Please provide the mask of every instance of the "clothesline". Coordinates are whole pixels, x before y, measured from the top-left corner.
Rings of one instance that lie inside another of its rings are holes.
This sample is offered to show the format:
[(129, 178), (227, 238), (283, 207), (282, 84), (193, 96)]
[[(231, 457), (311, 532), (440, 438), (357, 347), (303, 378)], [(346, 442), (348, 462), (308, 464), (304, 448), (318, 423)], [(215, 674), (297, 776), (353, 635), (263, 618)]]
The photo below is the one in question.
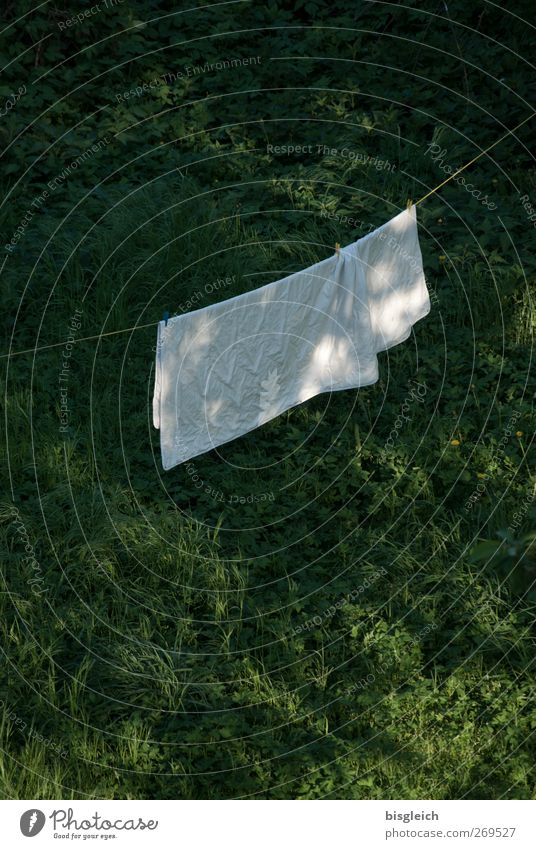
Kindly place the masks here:
[[(429, 197), (434, 194), (447, 183), (507, 138), (536, 115), (535, 111), (512, 129), (502, 136), (492, 144), (455, 172), (449, 176), (437, 186), (415, 202), (414, 206), (417, 206)], [(114, 335), (131, 332), (138, 330), (157, 326), (161, 320), (154, 322), (99, 334), (80, 338), (74, 341), (79, 342), (91, 341)], [(0, 359), (9, 358), (28, 353), (35, 353), (65, 345), (65, 341), (57, 343), (53, 343), (45, 346), (35, 347), (0, 355)], [(408, 201), (408, 207), (412, 204)]]
[(482, 156), (487, 153), (510, 135), (511, 135), (536, 115), (536, 111), (535, 111), (515, 127), (507, 132), (505, 135), (501, 137), (471, 160), (441, 183), (435, 188), (418, 200), (415, 204), (416, 206), (425, 200), (431, 195), (438, 191), (440, 188), (475, 162)]

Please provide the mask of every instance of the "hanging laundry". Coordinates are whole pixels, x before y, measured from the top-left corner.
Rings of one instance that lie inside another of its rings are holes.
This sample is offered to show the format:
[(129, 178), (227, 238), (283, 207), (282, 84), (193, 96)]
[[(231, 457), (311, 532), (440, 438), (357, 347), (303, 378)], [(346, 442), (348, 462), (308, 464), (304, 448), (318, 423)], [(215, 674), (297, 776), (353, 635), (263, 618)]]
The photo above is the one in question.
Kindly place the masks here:
[(165, 470), (243, 435), (318, 394), (370, 385), (379, 378), (377, 354), (409, 338), (413, 324), (430, 312), (430, 300), (422, 268), (415, 206), (411, 206), (372, 232), (310, 267), (247, 293), (158, 323), (152, 423), (160, 430), (162, 465)]

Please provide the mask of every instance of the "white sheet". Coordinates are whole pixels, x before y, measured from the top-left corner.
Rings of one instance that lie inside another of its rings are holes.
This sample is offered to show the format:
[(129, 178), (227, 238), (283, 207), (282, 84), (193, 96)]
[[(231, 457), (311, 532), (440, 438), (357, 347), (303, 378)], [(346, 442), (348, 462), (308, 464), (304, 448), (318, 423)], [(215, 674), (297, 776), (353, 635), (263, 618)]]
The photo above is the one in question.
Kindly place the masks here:
[(430, 300), (422, 268), (415, 206), (410, 207), (374, 231), (313, 266), (242, 295), (172, 318), (158, 324), (155, 384), (153, 402), (153, 424), (160, 429), (162, 464), (165, 470), (245, 434), (319, 393), (368, 386), (379, 379), (377, 354), (407, 339), (414, 323), (430, 312)]

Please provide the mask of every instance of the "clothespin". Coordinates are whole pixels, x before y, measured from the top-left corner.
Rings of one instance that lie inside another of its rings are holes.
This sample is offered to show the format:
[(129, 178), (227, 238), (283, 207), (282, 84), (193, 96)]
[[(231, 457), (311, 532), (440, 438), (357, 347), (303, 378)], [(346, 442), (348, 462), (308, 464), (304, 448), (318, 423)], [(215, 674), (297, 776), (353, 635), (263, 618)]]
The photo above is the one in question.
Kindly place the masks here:
[(340, 248), (340, 243), (337, 242), (335, 245), (335, 252), (337, 256), (339, 256)]
[(169, 317), (169, 313), (168, 311), (164, 311), (163, 315), (163, 319), (165, 323), (165, 327), (167, 327), (167, 325)]
[(408, 210), (412, 207), (413, 203), (411, 199), (408, 199), (407, 202), (407, 210)]

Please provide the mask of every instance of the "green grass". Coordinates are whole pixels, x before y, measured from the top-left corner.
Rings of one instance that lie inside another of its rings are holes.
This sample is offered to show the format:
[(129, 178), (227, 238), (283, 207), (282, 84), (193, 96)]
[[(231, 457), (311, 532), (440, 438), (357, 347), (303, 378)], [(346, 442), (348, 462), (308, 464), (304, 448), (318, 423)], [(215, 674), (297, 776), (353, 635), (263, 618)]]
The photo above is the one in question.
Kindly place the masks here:
[[(7, 447), (0, 524), (3, 548), (0, 637), (5, 662), (0, 684), (0, 791), (5, 798), (325, 798), (348, 799), (534, 798), (534, 487), (532, 345), (536, 239), (511, 184), (536, 197), (534, 170), (522, 145), (509, 138), (494, 162), (483, 159), (470, 174), (499, 204), (500, 218), (452, 184), (419, 207), (420, 237), (433, 308), (408, 341), (380, 356), (380, 381), (370, 388), (319, 396), (242, 438), (165, 473), (150, 416), (155, 327), (74, 344), (68, 372), (68, 429), (61, 433), (59, 381), (62, 347), (4, 360)], [(435, 93), (434, 52), (408, 57), (404, 45), (376, 39), (367, 56), (414, 70), (401, 88), (394, 71), (296, 59), (291, 78), (279, 61), (230, 79), (222, 73), (88, 119), (80, 133), (101, 137), (172, 105), (182, 107), (120, 135), (55, 194), (3, 265), (2, 308), (11, 319), (2, 350), (18, 350), (65, 341), (74, 310), (82, 310), (78, 338), (158, 321), (166, 308), (171, 314), (231, 297), (317, 261), (361, 234), (352, 224), (328, 219), (326, 211), (378, 225), (443, 179), (424, 151), (443, 121), (441, 142), (459, 165), (527, 113), (511, 92), (501, 100), (471, 73), (465, 82), (456, 59), (443, 58), (435, 82), (471, 94), (479, 106)], [(361, 57), (369, 37), (312, 30), (300, 41), (291, 30), (264, 35), (264, 55)], [(1, 212), (7, 242), (32, 199), (88, 143), (72, 144), (70, 152), (48, 153)], [(509, 77), (520, 97), (530, 95), (529, 74), (506, 53), (469, 31), (460, 42), (470, 61)], [(306, 140), (380, 156), (398, 165), (390, 174), (334, 156), (276, 157), (265, 146)], [(93, 57), (93, 74), (111, 66), (110, 96), (163, 71), (162, 58), (140, 60), (142, 68), (114, 70), (113, 44)], [(401, 22), (376, 6), (359, 22), (343, 3), (334, 5), (336, 24), (411, 35), (417, 12)], [(90, 84), (75, 99), (54, 107), (41, 126), (42, 141), (89, 114), (94, 92)], [(210, 26), (288, 25), (293, 15), (281, 4), (270, 11), (217, 10)], [(184, 61), (257, 53), (255, 33), (184, 49)], [(63, 94), (66, 83), (52, 75), (41, 92), (20, 101), (21, 123)], [(163, 39), (161, 30), (134, 32), (129, 48), (137, 56)], [(297, 84), (305, 90), (233, 95), (220, 105), (222, 93), (253, 88)], [(399, 429), (394, 424), (416, 380), (424, 390)], [(26, 135), (14, 150), (17, 171), (37, 154)], [(449, 22), (439, 22), (426, 37), (451, 51)], [(513, 25), (509, 46), (526, 53), (524, 29)], [(461, 4), (449, 3), (451, 16), (476, 26)], [(382, 96), (416, 104), (430, 116), (377, 98)], [(234, 282), (207, 293), (206, 285), (226, 277)], [(217, 102), (182, 106), (209, 93)], [(495, 109), (496, 121), (483, 118), (478, 109)], [(91, 68), (72, 69), (73, 84)], [(494, 32), (493, 10), (482, 28)], [(179, 38), (171, 22), (164, 38)]]

